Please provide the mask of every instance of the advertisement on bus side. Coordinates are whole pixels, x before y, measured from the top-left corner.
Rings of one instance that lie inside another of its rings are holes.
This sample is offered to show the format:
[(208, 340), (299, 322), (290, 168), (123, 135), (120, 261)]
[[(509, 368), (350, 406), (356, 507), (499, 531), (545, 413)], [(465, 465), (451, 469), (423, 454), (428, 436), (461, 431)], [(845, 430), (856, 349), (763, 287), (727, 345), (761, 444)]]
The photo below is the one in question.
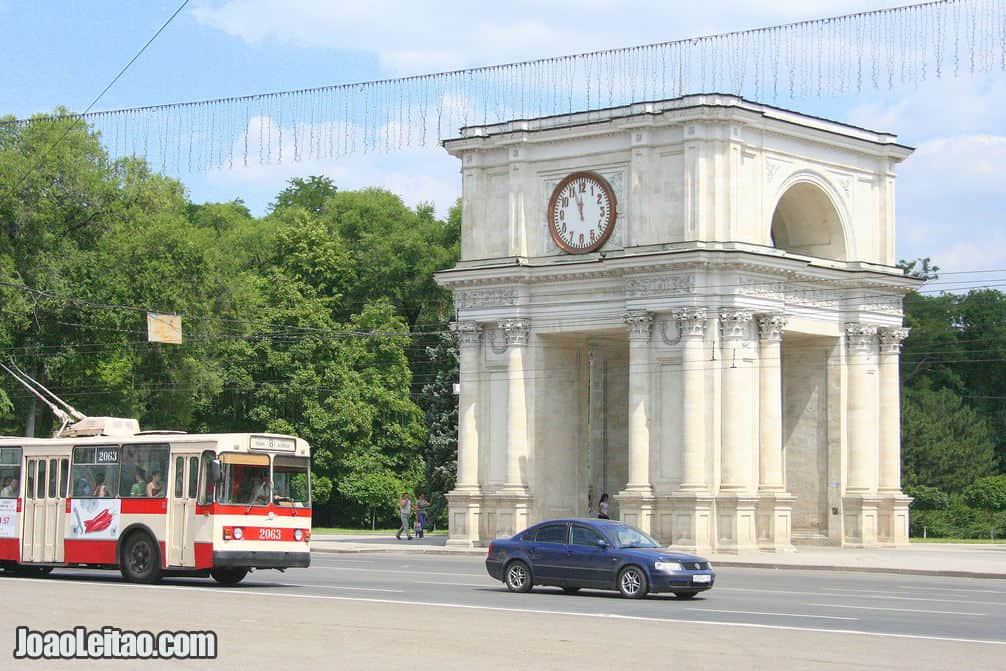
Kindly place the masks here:
[(17, 519), (17, 499), (0, 499), (0, 538), (12, 538), (17, 537), (17, 527), (16, 523)]
[(116, 499), (93, 498), (95, 499), (71, 499), (71, 538), (89, 540), (93, 539), (112, 540), (117, 539), (120, 525), (120, 507), (121, 501)]

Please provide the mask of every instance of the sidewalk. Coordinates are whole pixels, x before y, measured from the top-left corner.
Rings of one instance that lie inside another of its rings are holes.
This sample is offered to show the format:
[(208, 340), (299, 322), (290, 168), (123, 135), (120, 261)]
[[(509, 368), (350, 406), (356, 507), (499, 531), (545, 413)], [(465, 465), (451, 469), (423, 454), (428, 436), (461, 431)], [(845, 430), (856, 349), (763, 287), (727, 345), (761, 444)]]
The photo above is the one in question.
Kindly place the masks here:
[[(796, 552), (784, 553), (751, 552), (736, 554), (710, 553), (703, 555), (716, 566), (782, 569), (821, 570), (929, 575), (939, 576), (1006, 579), (1006, 544), (915, 544), (902, 548), (852, 549), (799, 545)], [(314, 534), (311, 539), (312, 551), (320, 553), (379, 553), (420, 554), (484, 558), (486, 553), (485, 548), (458, 548), (446, 546), (446, 535), (428, 535), (424, 539), (396, 540), (393, 534)]]

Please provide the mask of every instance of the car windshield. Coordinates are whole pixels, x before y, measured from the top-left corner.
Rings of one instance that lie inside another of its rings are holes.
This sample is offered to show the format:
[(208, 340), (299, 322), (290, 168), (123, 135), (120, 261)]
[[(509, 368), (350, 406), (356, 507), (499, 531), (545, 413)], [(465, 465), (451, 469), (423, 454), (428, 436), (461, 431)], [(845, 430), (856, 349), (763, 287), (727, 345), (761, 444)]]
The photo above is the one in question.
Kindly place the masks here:
[(614, 538), (618, 547), (623, 548), (655, 548), (661, 546), (657, 541), (643, 532), (633, 527), (626, 525), (618, 525), (611, 529), (610, 533)]

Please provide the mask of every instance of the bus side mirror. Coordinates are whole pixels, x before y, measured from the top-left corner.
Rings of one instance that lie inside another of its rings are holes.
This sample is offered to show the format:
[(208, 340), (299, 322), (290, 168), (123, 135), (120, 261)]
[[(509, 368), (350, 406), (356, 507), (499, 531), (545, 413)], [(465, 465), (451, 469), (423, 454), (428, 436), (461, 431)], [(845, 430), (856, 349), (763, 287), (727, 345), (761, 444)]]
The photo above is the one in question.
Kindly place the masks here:
[(217, 459), (215, 459), (210, 462), (210, 482), (219, 483), (221, 480), (222, 475), (221, 470), (221, 462)]

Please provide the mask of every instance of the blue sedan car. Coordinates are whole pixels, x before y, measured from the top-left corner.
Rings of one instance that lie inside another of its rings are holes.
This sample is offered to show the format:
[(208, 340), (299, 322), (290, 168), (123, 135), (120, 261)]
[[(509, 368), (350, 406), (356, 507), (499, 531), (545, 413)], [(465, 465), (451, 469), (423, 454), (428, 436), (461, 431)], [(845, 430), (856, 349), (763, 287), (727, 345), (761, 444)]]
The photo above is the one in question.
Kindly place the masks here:
[(649, 593), (670, 592), (680, 599), (689, 599), (713, 586), (716, 577), (709, 562), (701, 557), (670, 551), (642, 531), (621, 522), (596, 519), (567, 519), (542, 522), (509, 539), (498, 539), (490, 543), (485, 565), (490, 576), (502, 581), (511, 592), (528, 592), (536, 585), (558, 586), (571, 593), (583, 588), (618, 590), (625, 598), (643, 598)]

